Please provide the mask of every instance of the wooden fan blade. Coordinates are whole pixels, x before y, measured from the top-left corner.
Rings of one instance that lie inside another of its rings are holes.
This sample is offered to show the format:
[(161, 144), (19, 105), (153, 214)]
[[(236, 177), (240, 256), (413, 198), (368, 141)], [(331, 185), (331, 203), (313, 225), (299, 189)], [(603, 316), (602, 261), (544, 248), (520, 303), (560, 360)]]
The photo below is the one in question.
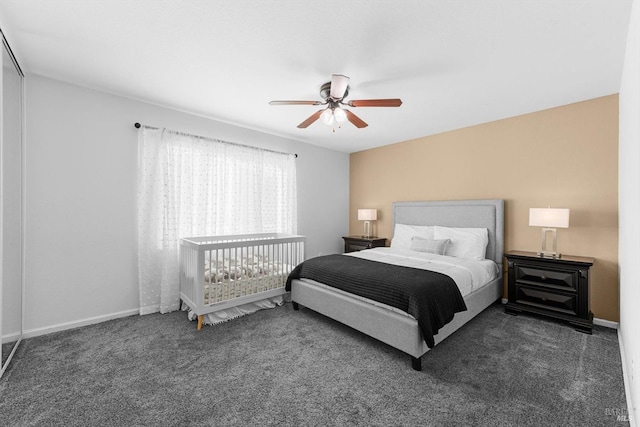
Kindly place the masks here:
[(372, 99), (368, 100), (353, 100), (348, 102), (348, 105), (352, 107), (399, 107), (403, 102), (399, 99)]
[(270, 101), (269, 104), (272, 105), (319, 105), (322, 103), (319, 101), (299, 101), (281, 100), (277, 100), (275, 101)]
[(356, 115), (350, 111), (348, 110), (344, 110), (346, 113), (348, 120), (357, 127), (359, 128), (363, 128), (368, 126), (368, 124), (361, 119)]
[(330, 95), (333, 99), (338, 100), (343, 98), (348, 86), (350, 79), (349, 77), (339, 74), (333, 74), (332, 77), (331, 84)]
[(299, 128), (305, 128), (307, 127), (316, 121), (320, 116), (324, 110), (325, 109), (322, 109), (313, 114), (308, 118), (297, 126)]

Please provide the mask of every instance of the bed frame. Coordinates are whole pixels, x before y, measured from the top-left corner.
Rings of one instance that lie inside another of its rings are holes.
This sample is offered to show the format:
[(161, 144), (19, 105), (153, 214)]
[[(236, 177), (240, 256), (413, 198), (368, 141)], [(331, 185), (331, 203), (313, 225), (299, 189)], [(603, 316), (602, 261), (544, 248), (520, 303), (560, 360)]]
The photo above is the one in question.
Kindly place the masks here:
[[(489, 241), (485, 258), (494, 260), (499, 266), (498, 277), (488, 284), (464, 297), (468, 310), (456, 314), (451, 322), (443, 327), (434, 337), (436, 345), (454, 332), (502, 296), (503, 291), (502, 265), (504, 246), (504, 201), (497, 199), (483, 200), (432, 201), (418, 202), (397, 202), (393, 204), (393, 229), (398, 224), (421, 225), (436, 225), (450, 227), (475, 227), (488, 229)], [(429, 351), (420, 331), (417, 321), (412, 317), (367, 302), (344, 293), (337, 292), (325, 286), (317, 286), (312, 281), (292, 280), (291, 299), (296, 310), (299, 304), (347, 325), (410, 355), (414, 370), (421, 371), (421, 357)]]

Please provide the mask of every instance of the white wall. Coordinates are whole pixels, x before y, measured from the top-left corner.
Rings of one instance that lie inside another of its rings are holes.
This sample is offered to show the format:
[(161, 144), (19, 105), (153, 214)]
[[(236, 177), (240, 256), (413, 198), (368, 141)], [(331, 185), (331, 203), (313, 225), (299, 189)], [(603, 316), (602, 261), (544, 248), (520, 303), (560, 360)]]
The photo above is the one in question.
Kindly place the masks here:
[(619, 331), (625, 375), (627, 382), (628, 399), (633, 423), (639, 426), (640, 408), (640, 335), (637, 330), (640, 323), (640, 244), (640, 0), (633, 1), (625, 61), (619, 98), (620, 125), (619, 130), (619, 257), (620, 279), (620, 327)]
[(26, 305), (25, 336), (32, 336), (135, 312), (138, 307), (135, 204), (136, 200), (137, 133), (134, 122), (297, 154), (298, 198), (298, 233), (308, 236), (307, 256), (341, 252), (342, 238), (348, 231), (348, 200), (349, 160), (347, 154), (325, 149), (129, 99), (119, 97), (34, 75), (26, 75), (26, 176)]

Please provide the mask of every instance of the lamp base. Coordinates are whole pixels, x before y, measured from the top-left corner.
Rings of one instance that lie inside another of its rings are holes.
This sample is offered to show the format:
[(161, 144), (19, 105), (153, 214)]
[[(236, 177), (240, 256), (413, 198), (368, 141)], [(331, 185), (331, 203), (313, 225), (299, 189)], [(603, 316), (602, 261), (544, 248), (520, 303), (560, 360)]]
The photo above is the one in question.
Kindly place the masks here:
[(371, 228), (370, 221), (364, 221), (364, 227), (363, 234), (363, 238), (370, 238), (371, 236)]
[[(540, 252), (538, 252), (538, 256), (546, 258), (560, 258), (561, 256), (557, 251), (557, 245), (556, 228), (542, 228), (542, 247)], [(552, 248), (550, 250), (547, 238), (548, 236), (548, 232), (551, 236), (552, 244)]]

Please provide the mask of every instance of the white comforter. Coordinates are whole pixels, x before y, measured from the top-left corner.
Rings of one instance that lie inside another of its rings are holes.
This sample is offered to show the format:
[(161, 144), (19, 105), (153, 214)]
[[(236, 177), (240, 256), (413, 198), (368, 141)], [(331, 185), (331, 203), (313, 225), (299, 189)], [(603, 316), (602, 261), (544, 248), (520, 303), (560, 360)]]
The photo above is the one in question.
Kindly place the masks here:
[(346, 255), (391, 264), (433, 271), (448, 275), (455, 281), (463, 297), (490, 282), (498, 276), (498, 266), (493, 260), (474, 260), (426, 253), (403, 249), (394, 249), (387, 247), (381, 247), (345, 254)]

